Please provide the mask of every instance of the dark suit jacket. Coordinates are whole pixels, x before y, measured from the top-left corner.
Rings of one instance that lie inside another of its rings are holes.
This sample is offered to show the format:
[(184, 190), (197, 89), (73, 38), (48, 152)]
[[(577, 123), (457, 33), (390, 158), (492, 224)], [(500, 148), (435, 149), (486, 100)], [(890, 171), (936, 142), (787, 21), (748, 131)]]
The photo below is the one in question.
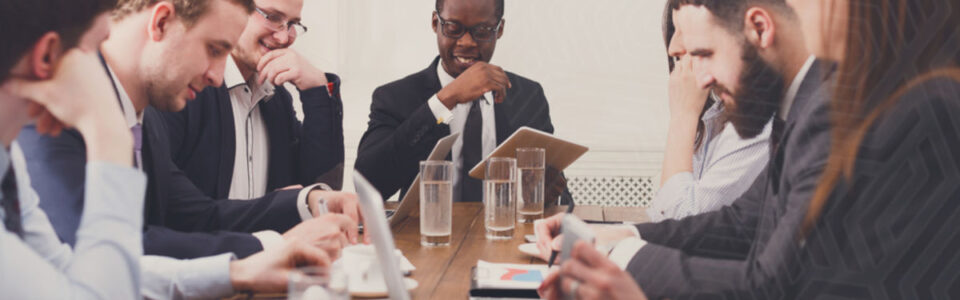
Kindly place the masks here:
[(810, 198), (818, 183), (827, 158), (830, 143), (828, 94), (832, 91), (824, 81), (832, 66), (818, 61), (813, 65), (802, 83), (786, 121), (783, 136), (767, 167), (744, 194), (730, 205), (719, 210), (676, 220), (636, 225), (641, 237), (648, 242), (633, 258), (627, 268), (651, 299), (666, 297), (674, 298), (690, 293), (711, 293), (732, 290), (754, 290), (777, 276), (786, 262), (796, 255), (796, 238), (800, 223), (807, 210)]
[[(275, 94), (269, 101), (260, 101), (259, 106), (268, 134), (269, 147), (267, 192), (288, 186), (298, 184), (305, 186), (321, 181), (336, 189), (340, 189), (342, 182), (344, 155), (343, 130), (343, 105), (339, 95), (340, 80), (336, 75), (327, 74), (328, 80), (335, 84), (334, 98), (328, 94), (326, 86), (300, 92), (304, 115), (303, 124), (296, 118), (292, 97), (284, 87), (277, 87)], [(218, 88), (210, 87), (203, 91), (180, 112), (160, 112), (167, 126), (172, 160), (206, 196), (219, 199), (227, 198), (231, 186), (235, 160), (236, 142), (232, 104), (226, 85)]]
[(952, 79), (940, 77), (926, 81), (911, 88), (872, 125), (864, 137), (850, 177), (840, 182), (833, 191), (816, 226), (806, 241), (799, 280), (785, 291), (799, 299), (825, 298), (898, 299), (960, 299), (960, 233), (960, 113), (960, 76)]
[[(298, 191), (286, 191), (270, 193), (263, 198), (246, 201), (219, 201), (206, 196), (198, 190), (170, 158), (168, 132), (159, 113), (150, 106), (144, 110), (143, 131), (143, 168), (148, 178), (145, 206), (144, 254), (168, 256), (178, 258), (194, 258), (229, 252), (244, 257), (262, 250), (261, 242), (249, 233), (262, 230), (286, 231), (301, 221), (295, 204)], [(26, 157), (33, 187), (44, 200), (40, 205), (50, 218), (58, 234), (64, 242), (73, 243), (83, 209), (86, 154), (83, 138), (77, 131), (67, 130), (56, 138), (41, 135), (31, 126), (21, 132), (18, 140)]]
[[(439, 57), (425, 70), (379, 87), (374, 91), (368, 128), (361, 140), (355, 166), (379, 191), (385, 199), (399, 191), (401, 199), (419, 171), (419, 162), (426, 159), (438, 140), (450, 134), (450, 126), (438, 122), (426, 102), (442, 88), (437, 73)], [(523, 125), (550, 133), (554, 131), (549, 114), (549, 107), (542, 88), (539, 83), (512, 73), (506, 72), (513, 87), (506, 91), (506, 98), (502, 103), (494, 105), (497, 145), (501, 143)], [(564, 191), (563, 202), (569, 202), (569, 193)]]

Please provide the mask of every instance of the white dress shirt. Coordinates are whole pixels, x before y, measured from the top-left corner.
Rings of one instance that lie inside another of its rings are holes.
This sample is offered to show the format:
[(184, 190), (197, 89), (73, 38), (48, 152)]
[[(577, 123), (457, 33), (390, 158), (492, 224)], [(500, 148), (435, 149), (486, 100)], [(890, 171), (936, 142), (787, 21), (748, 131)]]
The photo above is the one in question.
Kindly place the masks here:
[[(250, 86), (243, 77), (233, 57), (229, 56), (227, 60), (224, 76), (224, 81), (231, 99), (235, 133), (235, 157), (231, 182), (228, 198), (234, 200), (247, 200), (263, 197), (267, 192), (267, 186), (269, 162), (269, 137), (265, 122), (260, 112), (259, 103), (263, 101), (269, 101), (274, 94), (277, 87), (268, 82), (258, 86)], [(315, 184), (301, 190), (296, 203), (301, 220), (307, 220), (313, 218), (306, 201), (309, 191), (319, 188), (330, 190), (326, 185)], [(261, 243), (265, 250), (282, 243), (282, 236), (271, 229), (252, 233)], [(325, 206), (321, 205), (320, 210), (322, 214), (326, 212)]]
[[(464, 129), (473, 102), (457, 104), (452, 110), (446, 108), (435, 95), (428, 100), (428, 105), (438, 121), (449, 125), (451, 133), (462, 133)], [(485, 157), (492, 152), (496, 147), (496, 125), (492, 92), (486, 92), (479, 101), (483, 127), (481, 135), (482, 150), (481, 157)], [(459, 186), (461, 169), (465, 167), (471, 169), (475, 166), (463, 166), (462, 156), (463, 140), (463, 135), (460, 135), (453, 145), (451, 155), (455, 169), (453, 176), (454, 186)], [(444, 70), (441, 63), (439, 63), (437, 69), (438, 76), (441, 86), (444, 87), (456, 80)]]
[[(738, 172), (743, 176), (750, 176), (755, 179), (762, 170), (769, 158), (769, 136), (772, 124), (768, 123), (761, 136), (766, 135), (765, 140), (741, 140), (731, 125), (727, 124), (716, 140), (707, 139), (702, 148), (694, 157), (694, 171), (700, 174), (699, 180), (695, 180), (692, 173), (680, 173), (670, 178), (663, 186), (648, 211), (648, 215), (655, 221), (671, 218), (678, 218), (718, 209), (735, 201), (755, 180), (740, 180), (745, 177), (733, 176), (731, 172)], [(634, 226), (626, 226), (632, 230), (635, 236), (620, 242), (613, 248), (608, 257), (623, 270), (645, 243)], [(791, 82), (787, 90), (777, 117), (786, 120), (804, 79), (815, 61), (815, 56), (810, 56)], [(710, 154), (709, 148), (718, 148), (718, 153)], [(703, 158), (698, 159), (702, 151)], [(764, 163), (756, 164), (761, 159)], [(708, 112), (704, 117), (706, 122)]]
[(234, 122), (236, 146), (233, 173), (228, 197), (231, 199), (242, 200), (258, 198), (266, 194), (269, 160), (269, 138), (266, 125), (260, 112), (259, 103), (263, 101), (269, 101), (275, 91), (275, 86), (268, 82), (258, 86), (247, 84), (232, 56), (227, 59), (224, 79), (231, 101)]
[(143, 223), (143, 205), (146, 187), (146, 177), (133, 168), (102, 162), (89, 162), (86, 167), (85, 202), (81, 223), (78, 229), (76, 247), (73, 251), (68, 245), (61, 243), (46, 215), (39, 207), (39, 198), (31, 186), (21, 149), (15, 143), (10, 154), (0, 149), (0, 178), (7, 176), (5, 172), (12, 162), (15, 171), (24, 232), (23, 239), (3, 228), (0, 232), (0, 289), (6, 299), (140, 299), (140, 265), (138, 260), (142, 252), (141, 232)]

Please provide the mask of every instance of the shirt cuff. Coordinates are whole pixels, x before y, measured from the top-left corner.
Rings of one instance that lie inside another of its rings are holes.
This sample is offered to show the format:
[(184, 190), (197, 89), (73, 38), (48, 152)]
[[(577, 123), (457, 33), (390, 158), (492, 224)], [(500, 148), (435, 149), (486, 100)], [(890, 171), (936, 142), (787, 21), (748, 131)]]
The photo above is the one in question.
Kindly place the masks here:
[[(296, 200), (298, 211), (302, 221), (308, 220), (314, 217), (309, 207), (308, 200), (309, 193), (314, 190), (318, 188), (328, 191), (332, 191), (328, 184), (322, 183), (317, 183), (301, 189)], [(320, 215), (327, 213), (327, 208), (324, 204), (324, 199), (321, 198), (318, 208)]]
[(251, 234), (255, 237), (260, 241), (262, 247), (265, 251), (279, 245), (283, 242), (283, 237), (278, 232), (270, 230), (265, 230)]
[(694, 181), (692, 173), (688, 172), (682, 172), (671, 176), (662, 186), (659, 190), (656, 196), (651, 202), (647, 211), (649, 217), (651, 222), (658, 222), (675, 217), (678, 213), (678, 208), (685, 199), (689, 198), (687, 194)]
[(453, 112), (449, 109), (440, 101), (436, 95), (434, 95), (427, 102), (430, 109), (437, 120), (439, 125), (441, 123), (449, 125), (453, 118)]
[(608, 256), (608, 258), (612, 261), (622, 270), (626, 270), (626, 268), (638, 251), (648, 243), (646, 241), (638, 237), (634, 238), (629, 238), (622, 241), (615, 246)]
[(165, 257), (151, 256), (142, 256), (141, 260), (144, 276), (142, 291), (145, 298), (150, 299), (215, 299), (229, 296), (235, 293), (230, 278), (230, 262), (236, 258), (232, 253), (225, 253), (219, 255), (187, 260), (178, 260)]

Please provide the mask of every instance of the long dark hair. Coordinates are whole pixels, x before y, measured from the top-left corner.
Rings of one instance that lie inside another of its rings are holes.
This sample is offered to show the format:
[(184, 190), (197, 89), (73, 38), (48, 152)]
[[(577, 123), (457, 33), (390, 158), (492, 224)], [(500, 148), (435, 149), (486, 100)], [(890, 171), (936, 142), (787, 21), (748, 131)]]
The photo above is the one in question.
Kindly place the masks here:
[[(668, 64), (668, 69), (671, 74), (674, 71), (676, 63), (675, 58), (669, 55), (669, 49), (671, 44), (671, 40), (676, 31), (676, 28), (673, 22), (672, 15), (674, 5), (668, 0), (664, 8), (662, 29), (665, 47), (668, 52), (667, 58)], [(714, 102), (709, 95), (705, 102), (705, 104), (698, 118), (696, 137), (694, 144), (695, 150), (700, 148), (704, 142), (705, 132), (705, 125), (702, 119), (704, 115), (714, 103)]]
[[(854, 163), (865, 134), (872, 124), (893, 106), (901, 96), (914, 86), (936, 77), (949, 77), (960, 82), (960, 28), (960, 5), (953, 0), (849, 0), (849, 10), (845, 54), (846, 58), (838, 66), (836, 88), (831, 106), (831, 148), (826, 167), (811, 202), (801, 228), (801, 235), (806, 236), (813, 228), (833, 190), (841, 180), (849, 180), (853, 173)], [(858, 59), (850, 59), (854, 53)]]

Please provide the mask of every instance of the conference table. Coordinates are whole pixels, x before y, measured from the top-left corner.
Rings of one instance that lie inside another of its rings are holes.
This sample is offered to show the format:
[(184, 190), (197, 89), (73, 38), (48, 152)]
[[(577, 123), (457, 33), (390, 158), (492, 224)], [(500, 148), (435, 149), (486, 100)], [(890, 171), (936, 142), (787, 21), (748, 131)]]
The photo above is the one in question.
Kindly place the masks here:
[[(416, 268), (411, 277), (420, 283), (418, 287), (411, 292), (412, 299), (468, 299), (471, 282), (471, 268), (475, 266), (478, 260), (498, 263), (545, 264), (542, 260), (524, 254), (518, 250), (518, 246), (525, 243), (524, 236), (533, 233), (533, 224), (517, 224), (513, 239), (497, 241), (485, 239), (484, 214), (482, 203), (454, 203), (452, 208), (453, 218), (451, 242), (449, 246), (435, 247), (428, 247), (420, 245), (419, 226), (419, 218), (413, 215), (392, 227), (396, 245)], [(576, 206), (573, 213), (584, 220), (646, 222), (647, 218), (644, 208), (586, 206)], [(547, 216), (567, 210), (565, 206), (553, 206), (546, 209)], [(264, 299), (275, 298), (280, 295), (257, 295), (254, 299)]]

